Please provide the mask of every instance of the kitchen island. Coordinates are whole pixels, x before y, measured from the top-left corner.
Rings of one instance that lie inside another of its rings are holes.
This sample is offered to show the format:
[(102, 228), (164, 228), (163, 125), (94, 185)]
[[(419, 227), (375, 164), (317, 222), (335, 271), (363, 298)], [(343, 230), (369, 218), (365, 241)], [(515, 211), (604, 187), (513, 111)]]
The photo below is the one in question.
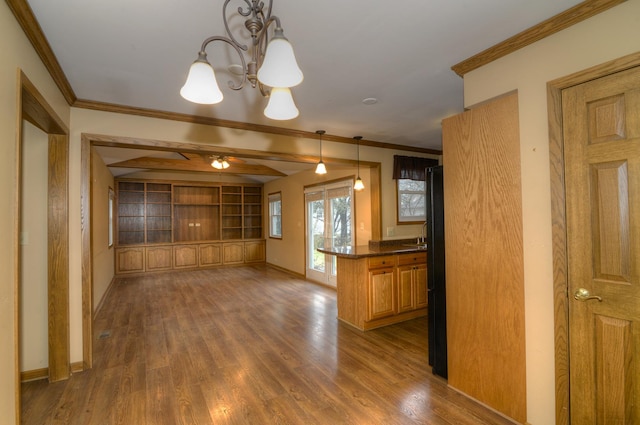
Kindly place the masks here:
[(426, 270), (427, 251), (424, 246), (412, 245), (408, 243), (373, 243), (352, 248), (318, 249), (318, 251), (337, 257), (337, 297), (338, 319), (360, 330), (368, 330), (389, 325), (427, 315), (427, 283)]

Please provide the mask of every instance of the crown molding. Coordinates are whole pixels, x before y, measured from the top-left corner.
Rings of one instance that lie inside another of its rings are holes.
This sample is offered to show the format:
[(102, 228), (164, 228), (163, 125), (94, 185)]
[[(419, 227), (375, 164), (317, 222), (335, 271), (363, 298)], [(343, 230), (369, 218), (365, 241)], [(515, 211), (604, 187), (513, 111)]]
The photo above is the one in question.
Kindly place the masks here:
[[(198, 124), (222, 127), (300, 138), (315, 139), (319, 136), (313, 132), (296, 130), (273, 126), (255, 124), (158, 110), (128, 106), (77, 98), (37, 20), (26, 0), (5, 0), (18, 22), (69, 105), (73, 107), (141, 116)], [(431, 149), (380, 142), (362, 139), (360, 145), (387, 149), (438, 155), (442, 154), (441, 150)], [(322, 140), (342, 143), (357, 144), (352, 138), (325, 134)]]
[(49, 44), (31, 8), (25, 0), (5, 0), (10, 9), (48, 71), (60, 91), (69, 105), (73, 105), (77, 98), (74, 92)]
[[(315, 132), (298, 130), (266, 125), (248, 123), (180, 113), (101, 102), (79, 99), (71, 106), (79, 108), (133, 115), (205, 125), (230, 128), (298, 138), (315, 139), (319, 137)], [(363, 139), (358, 143), (362, 146), (367, 146), (379, 148), (437, 155), (441, 155), (442, 151), (438, 150), (386, 143)], [(335, 135), (323, 134), (322, 140), (356, 145), (355, 139)]]
[(586, 0), (581, 3), (503, 41), (455, 65), (450, 68), (457, 74), (462, 77), (467, 73), (505, 56), (531, 44), (565, 29), (628, 0)]

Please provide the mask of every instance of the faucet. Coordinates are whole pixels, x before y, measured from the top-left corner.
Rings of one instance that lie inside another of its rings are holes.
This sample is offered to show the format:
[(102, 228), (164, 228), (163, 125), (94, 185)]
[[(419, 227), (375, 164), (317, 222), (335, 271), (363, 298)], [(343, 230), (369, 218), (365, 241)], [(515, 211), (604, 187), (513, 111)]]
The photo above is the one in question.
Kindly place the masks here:
[(425, 222), (422, 226), (421, 233), (421, 242), (419, 242), (423, 244), (426, 243), (427, 230), (427, 226), (428, 222), (426, 220)]

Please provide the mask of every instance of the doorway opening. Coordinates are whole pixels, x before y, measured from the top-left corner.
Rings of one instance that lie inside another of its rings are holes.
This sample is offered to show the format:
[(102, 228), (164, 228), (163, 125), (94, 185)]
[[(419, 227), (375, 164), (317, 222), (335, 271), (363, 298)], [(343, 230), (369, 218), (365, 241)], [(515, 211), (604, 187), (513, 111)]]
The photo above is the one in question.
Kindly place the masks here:
[[(47, 288), (46, 302), (48, 306), (47, 320), (48, 364), (44, 371), (51, 382), (67, 379), (70, 373), (69, 316), (69, 242), (68, 219), (68, 156), (69, 146), (68, 129), (39, 92), (22, 71), (18, 73), (19, 92), (18, 122), (26, 121), (45, 133), (48, 142), (47, 151), (47, 224), (46, 228)], [(21, 165), (24, 146), (24, 136), (22, 126), (18, 126), (16, 142), (16, 169), (14, 209), (15, 221), (13, 242), (17, 260), (14, 266), (14, 290), (16, 294), (14, 339), (15, 343), (15, 358), (20, 359), (20, 324), (21, 264), (26, 260), (22, 258), (20, 238), (23, 186), (23, 176), (27, 168)], [(17, 364), (15, 387), (17, 424), (20, 416), (20, 387), (21, 377), (19, 360)]]

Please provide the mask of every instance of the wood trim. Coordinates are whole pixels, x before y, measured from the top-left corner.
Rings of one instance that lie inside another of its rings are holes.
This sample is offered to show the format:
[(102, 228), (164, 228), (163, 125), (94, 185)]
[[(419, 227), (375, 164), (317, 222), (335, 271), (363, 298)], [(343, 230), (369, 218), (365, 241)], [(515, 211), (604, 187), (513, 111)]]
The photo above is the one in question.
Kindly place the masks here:
[[(320, 157), (316, 156), (295, 154), (279, 152), (270, 152), (248, 149), (223, 147), (186, 142), (178, 142), (136, 138), (119, 136), (113, 136), (83, 133), (81, 137), (85, 137), (90, 141), (92, 146), (101, 146), (125, 148), (145, 149), (152, 150), (199, 154), (211, 154), (235, 156), (246, 158), (252, 158), (279, 161), (285, 161), (315, 164)], [(338, 158), (332, 158), (323, 156), (324, 163), (330, 164), (357, 165), (357, 160)], [(360, 160), (360, 166), (371, 166), (378, 163)]]
[(370, 182), (371, 214), (371, 240), (382, 240), (382, 222), (381, 215), (382, 207), (381, 184), (381, 164), (377, 163), (376, 165), (370, 166)]
[(21, 90), (22, 94), (22, 104), (23, 118), (46, 133), (51, 134), (68, 134), (69, 130), (63, 121), (57, 115), (29, 79), (20, 70), (20, 78), (22, 82)]
[[(318, 135), (314, 132), (305, 131), (279, 127), (226, 120), (210, 117), (199, 116), (144, 108), (80, 99), (71, 106), (78, 108), (133, 115), (197, 124), (229, 128), (300, 138), (313, 139), (318, 139)], [(362, 139), (359, 143), (360, 145), (395, 150), (441, 155), (441, 151), (439, 150), (393, 144)], [(322, 140), (356, 145), (356, 141), (352, 138), (326, 134), (322, 136)]]
[(13, 250), (14, 254), (13, 269), (13, 304), (14, 312), (13, 317), (14, 373), (14, 400), (15, 424), (21, 424), (21, 406), (20, 353), (19, 349), (20, 333), (19, 319), (20, 315), (20, 278), (21, 260), (19, 239), (20, 241), (21, 214), (22, 210), (21, 206), (22, 178), (22, 138), (23, 128), (22, 123), (24, 114), (22, 107), (23, 88), (26, 78), (20, 69), (18, 69), (16, 80), (17, 81), (16, 94), (16, 120), (15, 124), (16, 132), (15, 149), (16, 155), (13, 197)]
[(552, 17), (501, 42), (451, 67), (455, 73), (462, 77), (467, 73), (483, 66), (538, 41), (587, 19), (626, 1), (627, 0), (586, 0), (571, 8)]
[(48, 277), (49, 339), (49, 378), (51, 382), (67, 379), (70, 375), (69, 362), (69, 271), (68, 174), (68, 135), (49, 135), (48, 207)]
[[(318, 136), (315, 132), (311, 132), (266, 125), (255, 124), (187, 114), (110, 103), (77, 98), (46, 38), (31, 8), (25, 0), (6, 0), (7, 4), (59, 89), (70, 106), (80, 108), (133, 115), (221, 127), (303, 138), (317, 138)], [(360, 140), (360, 145), (396, 150), (441, 155), (440, 150), (393, 144), (368, 140)], [(325, 134), (323, 140), (341, 143), (356, 144), (352, 138)]]
[[(265, 263), (266, 265), (267, 266), (275, 270), (277, 270), (288, 274), (294, 277), (302, 280), (306, 280), (306, 278), (304, 274), (298, 273), (288, 269), (275, 265), (271, 263)], [(336, 288), (332, 287), (330, 287), (334, 289)]]
[(83, 346), (83, 355), (84, 369), (92, 369), (93, 359), (93, 255), (91, 240), (91, 228), (92, 224), (91, 203), (91, 147), (90, 140), (86, 138), (83, 133), (81, 136), (81, 158), (80, 171), (81, 175), (80, 186), (81, 210), (80, 214), (81, 234), (81, 253), (82, 265), (81, 273), (82, 289), (81, 293), (82, 299), (82, 324)]
[(87, 369), (86, 366), (85, 362), (74, 362), (70, 364), (72, 374), (82, 372)]
[(95, 321), (95, 319), (99, 313), (103, 306), (105, 301), (112, 290), (115, 284), (116, 278), (115, 273), (106, 290), (103, 295), (101, 299), (98, 303), (95, 309), (96, 310), (92, 312), (92, 317)]
[(73, 105), (77, 98), (46, 38), (39, 24), (26, 0), (6, 0), (6, 2), (25, 34), (29, 40), (65, 99), (69, 105)]
[(556, 425), (568, 425), (570, 421), (569, 400), (569, 352), (568, 341), (569, 337), (568, 304), (568, 296), (566, 222), (564, 172), (564, 147), (562, 117), (562, 90), (595, 79), (635, 67), (640, 66), (640, 51), (552, 81), (547, 83), (547, 96), (549, 131), (550, 170), (551, 190), (552, 238), (553, 272), (555, 361)]
[[(49, 288), (49, 305), (55, 305), (55, 309), (49, 308), (48, 329), (49, 346), (55, 346), (55, 356), (50, 355), (49, 368), (54, 367), (58, 373), (69, 367), (69, 347), (68, 338), (69, 330), (68, 311), (69, 307), (68, 292), (69, 247), (68, 238), (68, 130), (62, 121), (23, 72), (18, 68), (17, 79), (16, 152), (16, 172), (14, 206), (14, 251), (16, 252), (14, 264), (14, 319), (15, 385), (15, 415), (16, 423), (20, 423), (20, 390), (19, 347), (20, 264), (19, 233), (20, 225), (22, 184), (21, 179), (23, 169), (21, 162), (23, 141), (22, 126), (23, 119), (28, 121), (49, 135), (49, 171), (48, 256), (49, 282), (55, 286), (53, 294)], [(62, 336), (64, 342), (59, 344), (58, 335)], [(62, 361), (61, 365), (56, 363)]]
[(38, 380), (47, 379), (49, 374), (48, 368), (42, 368), (40, 369), (35, 369), (33, 370), (20, 372), (20, 379), (21, 383), (33, 381)]

